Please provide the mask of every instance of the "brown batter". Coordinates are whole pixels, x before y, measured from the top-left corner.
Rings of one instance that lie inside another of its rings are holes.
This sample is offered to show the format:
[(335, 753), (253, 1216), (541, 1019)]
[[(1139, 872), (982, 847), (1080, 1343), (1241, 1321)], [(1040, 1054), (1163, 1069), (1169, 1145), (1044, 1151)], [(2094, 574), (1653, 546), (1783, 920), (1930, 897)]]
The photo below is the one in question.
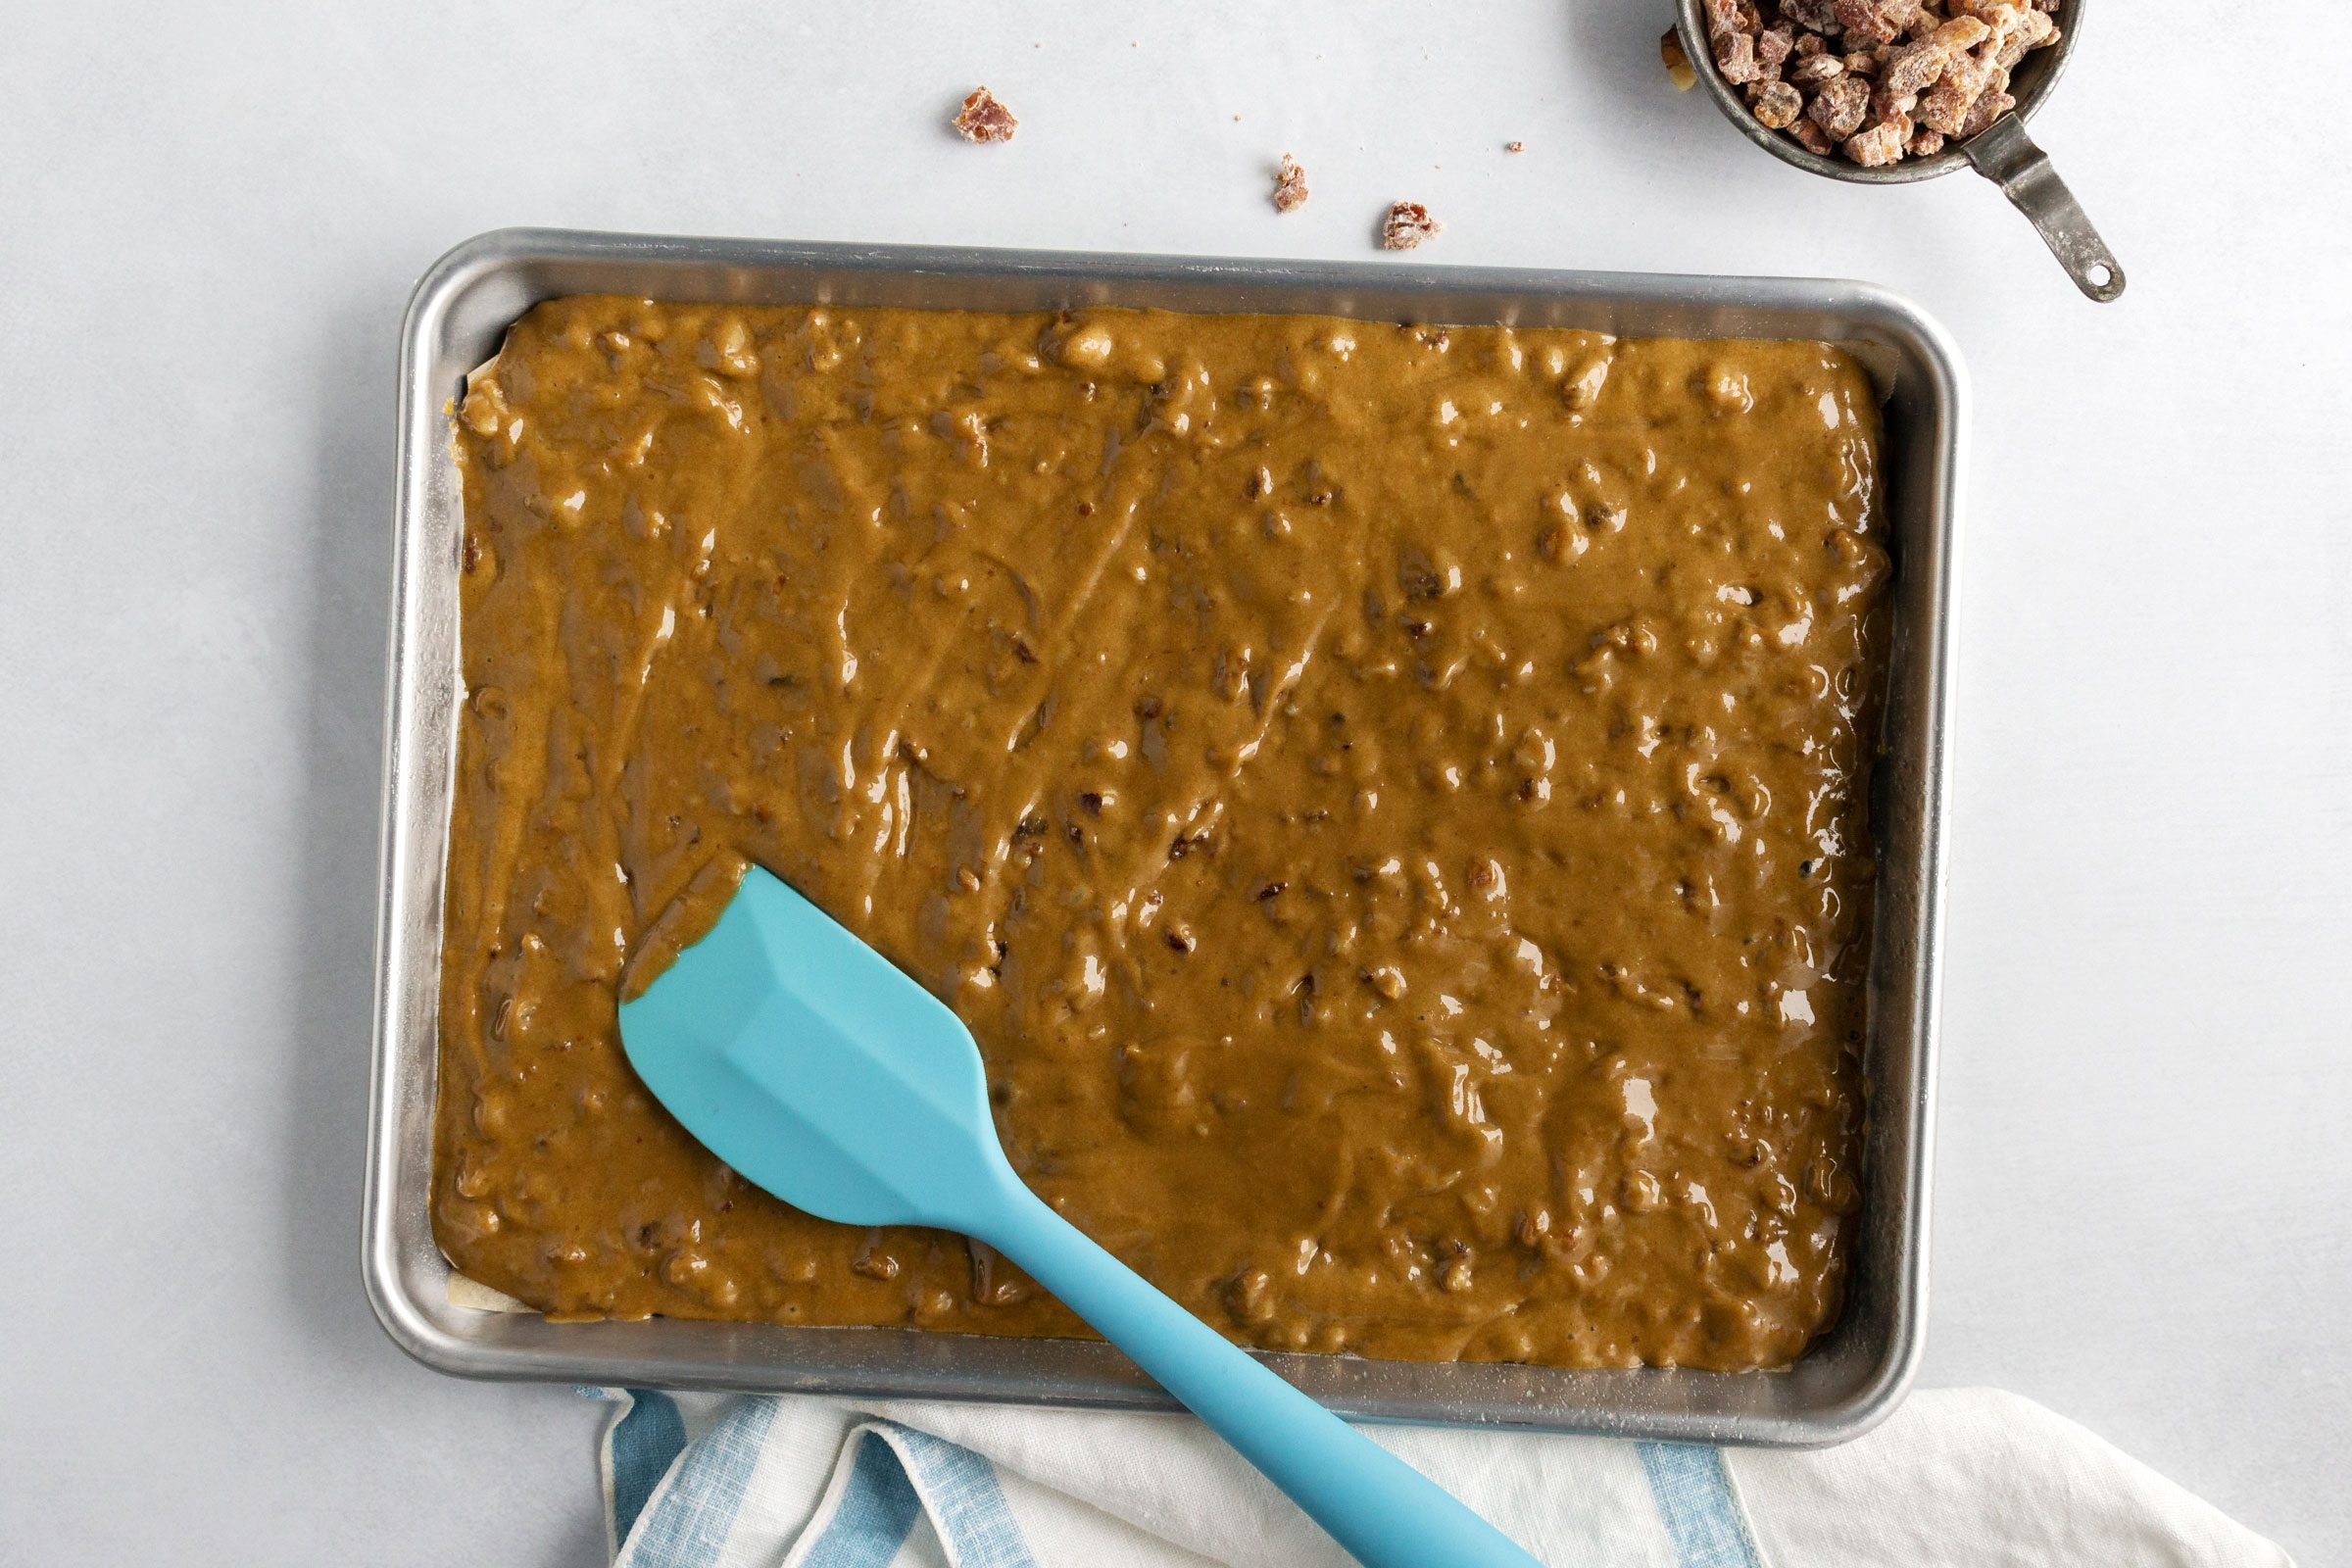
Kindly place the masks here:
[(1788, 1362), (1837, 1315), (1855, 1204), (1870, 852), (1863, 814), (1881, 648), (1877, 412), (1867, 376), (1824, 344), (1614, 340), (1577, 332), (1101, 311), (1068, 316), (683, 306), (577, 297), (534, 309), (462, 405), (464, 679), (444, 953), (435, 1232), (462, 1271), (563, 1316), (687, 1316), (1068, 1335), (1075, 1320), (989, 1250), (936, 1232), (843, 1229), (788, 1210), (703, 1152), (636, 1085), (615, 1039), (624, 966), (706, 928), (749, 857), (800, 887), (953, 1004), (977, 1034), (1012, 1164), (1061, 1211), (1199, 1314), (1250, 1344), (1388, 1357), (1750, 1368)]

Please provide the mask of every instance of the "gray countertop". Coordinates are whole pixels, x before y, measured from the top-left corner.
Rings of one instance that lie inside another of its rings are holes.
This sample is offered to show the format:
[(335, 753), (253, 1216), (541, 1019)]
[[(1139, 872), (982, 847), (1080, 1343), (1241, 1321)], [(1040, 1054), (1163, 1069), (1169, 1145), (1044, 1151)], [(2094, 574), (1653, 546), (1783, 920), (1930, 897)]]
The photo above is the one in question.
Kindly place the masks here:
[[(1991, 186), (1964, 176), (1886, 191), (1816, 181), (1741, 144), (1703, 98), (1669, 91), (1654, 54), (1664, 4), (1244, 7), (788, 7), (305, 6), (39, 8), (11, 22), (0, 123), (0, 932), (1, 1204), (16, 1269), (0, 1312), (0, 1563), (600, 1561), (590, 1403), (562, 1389), (459, 1385), (408, 1364), (372, 1325), (357, 1281), (397, 320), (409, 283), (450, 242), (503, 223), (1206, 253), (1361, 257), (1390, 199), (1424, 200), (1448, 228), (1420, 261), (1865, 276), (1913, 294), (1959, 338), (1978, 397), (1963, 573), (1942, 1118), (1927, 1383), (2006, 1386), (2081, 1421), (2315, 1563), (2352, 1557), (2352, 1341), (2339, 1326), (2352, 1282), (2352, 1033), (2343, 1004), (2352, 957), (2352, 248), (2324, 0), (2278, 7), (2262, 48), (2200, 49), (2204, 13), (2174, 0), (2104, 6), (2036, 130), (2132, 273), (2123, 303), (2084, 303)], [(963, 92), (985, 80), (1024, 121), (1009, 146), (967, 148), (938, 128)], [(1265, 200), (1283, 151), (1308, 167), (1313, 200), (1283, 218)]]

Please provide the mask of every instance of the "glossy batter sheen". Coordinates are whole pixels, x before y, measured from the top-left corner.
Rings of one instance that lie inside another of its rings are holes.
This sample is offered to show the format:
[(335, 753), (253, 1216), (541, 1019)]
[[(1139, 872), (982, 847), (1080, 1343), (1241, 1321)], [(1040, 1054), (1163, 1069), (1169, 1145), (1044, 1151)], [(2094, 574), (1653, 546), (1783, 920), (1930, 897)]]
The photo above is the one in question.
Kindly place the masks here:
[(1057, 1208), (1198, 1313), (1247, 1343), (1384, 1357), (1753, 1368), (1786, 1363), (1837, 1315), (1854, 1208), (1870, 854), (1863, 816), (1881, 637), (1877, 405), (1860, 368), (1824, 344), (1617, 340), (1563, 330), (1436, 329), (1326, 318), (698, 307), (578, 297), (534, 309), (464, 401), (463, 701), (447, 891), (435, 1231), (462, 1271), (563, 1316), (693, 1316), (1065, 1335), (1075, 1320), (989, 1250), (935, 1232), (841, 1229), (786, 1209), (705, 1154), (637, 1086), (616, 1043), (615, 999), (710, 923), (748, 857), (792, 881), (947, 1000), (976, 1032), (1011, 1162)]

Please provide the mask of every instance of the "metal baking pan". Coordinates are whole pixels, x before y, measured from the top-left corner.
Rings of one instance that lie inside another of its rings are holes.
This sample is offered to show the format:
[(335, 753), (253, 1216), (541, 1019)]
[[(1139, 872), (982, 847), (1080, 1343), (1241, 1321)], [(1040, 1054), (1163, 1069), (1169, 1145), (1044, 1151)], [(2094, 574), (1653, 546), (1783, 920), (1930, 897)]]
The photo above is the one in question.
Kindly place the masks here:
[(547, 297), (602, 291), (671, 300), (1020, 310), (1094, 305), (1578, 327), (1619, 334), (1825, 339), (1844, 344), (1869, 367), (1885, 397), (1896, 624), (1884, 745), (1872, 797), (1880, 863), (1867, 1059), (1870, 1098), (1862, 1221), (1842, 1318), (1788, 1371), (1747, 1374), (1388, 1362), (1344, 1356), (1269, 1354), (1269, 1363), (1313, 1395), (1352, 1417), (1788, 1446), (1825, 1445), (1860, 1434), (1898, 1402), (1921, 1353), (1928, 1253), (1928, 1198), (1936, 1015), (1950, 601), (1965, 421), (1964, 373), (1948, 338), (1913, 305), (1859, 282), (861, 246), (504, 229), (466, 241), (418, 282), (403, 327), (377, 1002), (364, 1243), (365, 1283), (377, 1316), (400, 1347), (439, 1370), (479, 1377), (1145, 1407), (1168, 1402), (1125, 1358), (1102, 1344), (940, 1334), (907, 1329), (825, 1328), (667, 1320), (564, 1323), (455, 1304), (428, 1220), (444, 864), (460, 680), (457, 615), (462, 499), (445, 409), (516, 318)]

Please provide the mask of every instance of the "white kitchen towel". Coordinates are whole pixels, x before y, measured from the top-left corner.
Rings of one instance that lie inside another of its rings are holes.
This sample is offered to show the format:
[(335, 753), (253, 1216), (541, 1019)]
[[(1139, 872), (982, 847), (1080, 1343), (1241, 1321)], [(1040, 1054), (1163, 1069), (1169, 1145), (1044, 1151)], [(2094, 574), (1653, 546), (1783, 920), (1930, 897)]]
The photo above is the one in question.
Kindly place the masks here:
[[(1183, 1416), (969, 1405), (586, 1391), (621, 1403), (603, 1445), (607, 1512), (617, 1568), (1342, 1568), (1351, 1560), (1198, 1422)], [(1918, 1393), (1878, 1430), (1836, 1449), (1790, 1452), (1466, 1430), (1366, 1427), (1374, 1438), (1452, 1491), (1554, 1568), (2039, 1568), (2056, 1564), (2126, 1568), (2292, 1568), (2285, 1552), (2082, 1429), (2021, 1397), (1987, 1390)]]

